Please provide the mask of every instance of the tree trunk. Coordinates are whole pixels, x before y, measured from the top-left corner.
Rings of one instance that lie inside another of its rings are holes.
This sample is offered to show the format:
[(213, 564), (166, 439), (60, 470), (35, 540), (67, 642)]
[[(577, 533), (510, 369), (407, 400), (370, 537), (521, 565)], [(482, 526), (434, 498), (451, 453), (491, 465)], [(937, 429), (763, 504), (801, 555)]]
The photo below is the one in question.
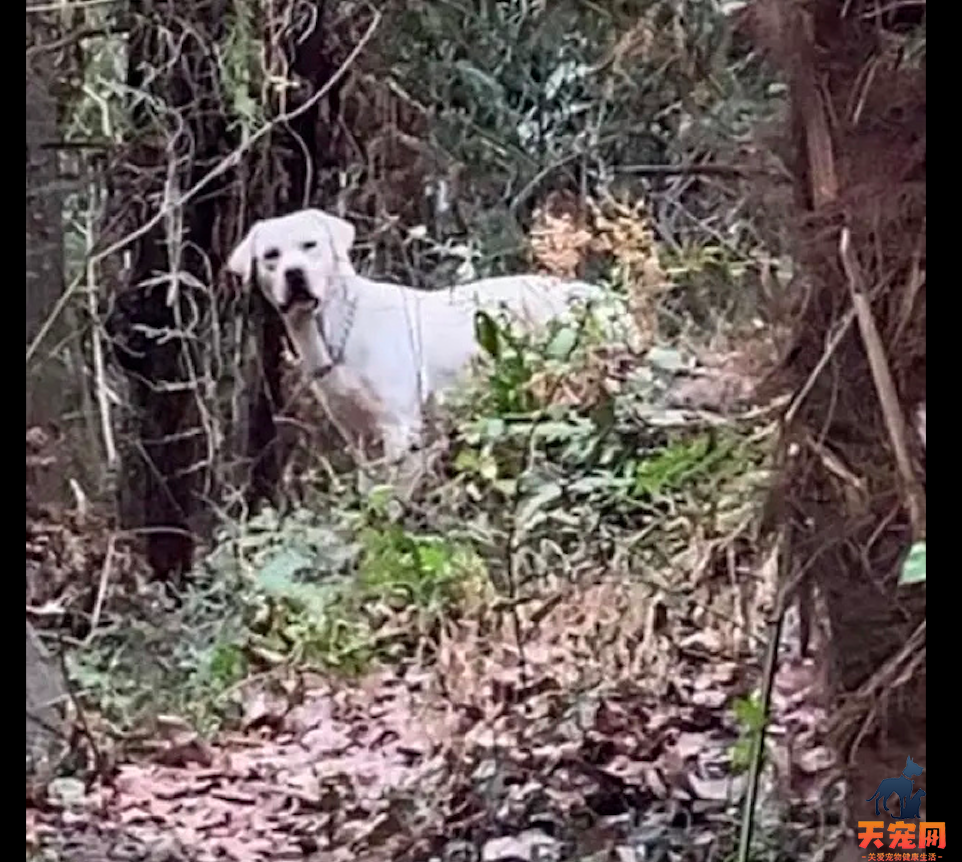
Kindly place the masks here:
[[(43, 21), (35, 14), (27, 19), (26, 118), (26, 342), (28, 347), (37, 339), (39, 346), (26, 369), (26, 428), (54, 424), (61, 412), (65, 382), (64, 370), (49, 353), (63, 330), (56, 320), (52, 326), (47, 322), (63, 292), (63, 246), (62, 195), (57, 186), (58, 176), (56, 151), (49, 145), (57, 139), (57, 103), (50, 90), (55, 71), (51, 53), (31, 50), (37, 34), (31, 31)], [(59, 758), (63, 740), (60, 704), (66, 691), (60, 670), (50, 664), (29, 620), (26, 624), (26, 764), (28, 777), (45, 779)], [(49, 501), (58, 498), (63, 490), (62, 470), (40, 467), (30, 472), (30, 490), (35, 499)]]
[[(319, 178), (336, 166), (333, 142), (340, 105), (340, 84), (331, 88), (324, 100), (318, 100), (288, 122), (281, 124), (271, 138), (269, 145), (271, 156), (265, 195), (257, 195), (264, 209), (251, 215), (251, 219), (283, 214), (319, 204)], [(278, 313), (256, 293), (251, 306), (258, 359), (257, 368), (258, 379), (249, 420), (248, 453), (252, 466), (250, 502), (254, 504), (275, 497), (285, 455), (279, 444), (274, 418), (284, 409), (281, 381), (280, 361), (283, 338), (283, 324)], [(311, 4), (312, 14), (303, 16), (305, 29), (289, 33), (282, 47), (284, 66), (296, 75), (298, 86), (288, 93), (285, 110), (292, 112), (308, 101), (325, 86), (339, 67), (328, 45), (326, 2), (316, 0)], [(325, 113), (329, 123), (324, 128)], [(282, 107), (274, 104), (275, 112)]]
[[(51, 145), (57, 138), (57, 103), (49, 88), (55, 71), (51, 52), (31, 50), (35, 35), (30, 27), (37, 24), (38, 16), (30, 15), (27, 24), (26, 115), (26, 342), (29, 347), (46, 330), (26, 368), (26, 426), (48, 426), (57, 420), (62, 410), (65, 390), (70, 384), (64, 367), (52, 352), (64, 331), (59, 318), (50, 325), (48, 320), (64, 290), (62, 194), (58, 187), (57, 154)], [(62, 471), (47, 469), (38, 472), (31, 490), (38, 500), (56, 499), (64, 489)]]
[(138, 443), (125, 453), (126, 498), (141, 503), (141, 513), (123, 512), (125, 522), (141, 521), (147, 529), (147, 554), (157, 577), (179, 579), (192, 565), (195, 532), (206, 513), (203, 502), (214, 497), (215, 461), (223, 431), (216, 405), (212, 401), (220, 357), (213, 354), (219, 333), (216, 275), (221, 269), (222, 253), (215, 238), (222, 222), (230, 177), (228, 173), (207, 185), (186, 207), (169, 201), (195, 186), (229, 150), (230, 142), (220, 88), (216, 43), (222, 34), (226, 9), (218, 1), (200, 6), (186, 0), (134, 3), (128, 65), (128, 85), (166, 108), (160, 114), (141, 102), (133, 112), (134, 132), (125, 174), (114, 187), (113, 209), (126, 211), (131, 229), (148, 224), (163, 205), (170, 215), (159, 220), (133, 245), (134, 259), (127, 288), (119, 295), (109, 326), (117, 343), (117, 359), (129, 375)]

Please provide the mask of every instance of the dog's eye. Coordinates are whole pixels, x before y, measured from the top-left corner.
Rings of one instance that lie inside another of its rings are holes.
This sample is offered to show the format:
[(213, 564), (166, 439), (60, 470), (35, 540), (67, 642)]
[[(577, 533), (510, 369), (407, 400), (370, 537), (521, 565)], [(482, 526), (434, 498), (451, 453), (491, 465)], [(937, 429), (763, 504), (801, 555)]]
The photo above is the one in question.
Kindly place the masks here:
[(271, 248), (266, 251), (263, 255), (263, 259), (266, 261), (274, 261), (278, 259), (280, 255), (280, 251), (276, 248)]
[(307, 241), (301, 244), (302, 250), (307, 251), (314, 249), (317, 245), (317, 241)]

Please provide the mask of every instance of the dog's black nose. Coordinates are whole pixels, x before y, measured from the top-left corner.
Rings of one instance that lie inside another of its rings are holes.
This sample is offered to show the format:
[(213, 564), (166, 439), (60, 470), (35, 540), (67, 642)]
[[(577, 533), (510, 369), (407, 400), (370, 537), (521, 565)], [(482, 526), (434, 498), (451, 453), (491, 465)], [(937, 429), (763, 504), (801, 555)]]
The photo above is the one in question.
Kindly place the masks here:
[(284, 277), (290, 300), (297, 300), (312, 299), (308, 286), (306, 275), (303, 269), (299, 268), (290, 268), (285, 271)]

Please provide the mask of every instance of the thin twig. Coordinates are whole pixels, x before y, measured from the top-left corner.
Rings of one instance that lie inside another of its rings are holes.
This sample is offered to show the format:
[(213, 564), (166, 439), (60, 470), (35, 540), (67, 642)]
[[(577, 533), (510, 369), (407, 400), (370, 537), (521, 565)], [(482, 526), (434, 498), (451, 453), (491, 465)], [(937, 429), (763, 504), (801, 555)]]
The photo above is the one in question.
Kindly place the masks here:
[(852, 246), (850, 229), (846, 227), (841, 230), (839, 252), (847, 280), (854, 308), (886, 426), (908, 499), (909, 514), (915, 540), (925, 536), (925, 504), (912, 465), (907, 442), (905, 412), (900, 404), (891, 371), (865, 289), (862, 274)]
[(824, 351), (818, 362), (801, 388), (794, 397), (784, 416), (784, 426), (790, 426), (799, 409), (849, 329), (855, 318), (855, 309), (850, 309), (838, 326), (835, 332), (827, 339)]
[(106, 594), (114, 556), (116, 535), (111, 535), (108, 540), (107, 547), (99, 581), (98, 590), (91, 616), (89, 632), (83, 644), (88, 645), (95, 635), (98, 627)]
[[(738, 853), (738, 862), (748, 862), (754, 822), (754, 815), (764, 752), (765, 734), (767, 727), (771, 704), (771, 699), (785, 611), (791, 596), (791, 591), (783, 589), (780, 593), (775, 610), (775, 617), (769, 624), (769, 633), (762, 688), (762, 712), (763, 720), (754, 737), (746, 797), (744, 804)], [(784, 561), (788, 558), (781, 545), (784, 540), (784, 532), (776, 542), (773, 552), (773, 556)]]
[[(98, 408), (107, 469), (113, 469), (117, 462), (117, 449), (115, 444), (106, 376), (104, 354), (99, 326), (95, 325), (91, 328), (91, 339), (95, 394)], [(86, 268), (88, 303), (88, 311), (92, 321), (97, 321), (97, 272), (96, 265), (91, 259)], [(87, 255), (92, 253), (93, 246), (96, 194), (91, 186), (91, 201), (85, 233)]]
[[(516, 602), (519, 586), (517, 575), (516, 556), (520, 546), (520, 533), (517, 522), (517, 515), (523, 496), (521, 477), (531, 470), (535, 451), (535, 439), (539, 426), (547, 417), (547, 408), (564, 383), (564, 377), (559, 375), (549, 388), (544, 401), (545, 406), (531, 425), (525, 443), (525, 461), (512, 497), (506, 548), (506, 577), (509, 594), (509, 614), (518, 652), (520, 688), (526, 690), (528, 683), (528, 670), (521, 619)], [(574, 343), (569, 354), (569, 359), (582, 343), (590, 313), (590, 308), (581, 318)]]
[(90, 745), (94, 759), (97, 775), (103, 778), (106, 774), (107, 763), (98, 745), (87, 720), (85, 712), (78, 696), (71, 682), (66, 663), (66, 652), (64, 643), (61, 639), (57, 653), (58, 661), (64, 686), (77, 715), (77, 719), (84, 735)]
[(644, 176), (718, 176), (742, 178), (754, 175), (765, 176), (781, 176), (777, 173), (763, 168), (754, 168), (732, 164), (706, 163), (692, 163), (688, 164), (672, 165), (652, 164), (618, 165), (612, 166), (611, 172)]
[(26, 14), (34, 14), (50, 12), (77, 11), (102, 6), (121, 5), (121, 0), (70, 0), (70, 2), (63, 2), (63, 0), (56, 0), (56, 2), (47, 3), (27, 4), (26, 9)]

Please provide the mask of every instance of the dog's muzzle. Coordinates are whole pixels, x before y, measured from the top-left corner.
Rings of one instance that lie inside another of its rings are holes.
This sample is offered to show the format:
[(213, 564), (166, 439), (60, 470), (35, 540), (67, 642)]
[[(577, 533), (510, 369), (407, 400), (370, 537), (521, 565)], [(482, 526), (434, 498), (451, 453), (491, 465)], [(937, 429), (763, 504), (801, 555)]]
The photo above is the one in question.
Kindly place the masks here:
[(316, 307), (318, 300), (309, 290), (307, 278), (303, 270), (298, 268), (292, 268), (284, 272), (284, 282), (286, 290), (286, 301), (281, 311), (286, 312), (295, 307), (306, 305), (312, 308)]

